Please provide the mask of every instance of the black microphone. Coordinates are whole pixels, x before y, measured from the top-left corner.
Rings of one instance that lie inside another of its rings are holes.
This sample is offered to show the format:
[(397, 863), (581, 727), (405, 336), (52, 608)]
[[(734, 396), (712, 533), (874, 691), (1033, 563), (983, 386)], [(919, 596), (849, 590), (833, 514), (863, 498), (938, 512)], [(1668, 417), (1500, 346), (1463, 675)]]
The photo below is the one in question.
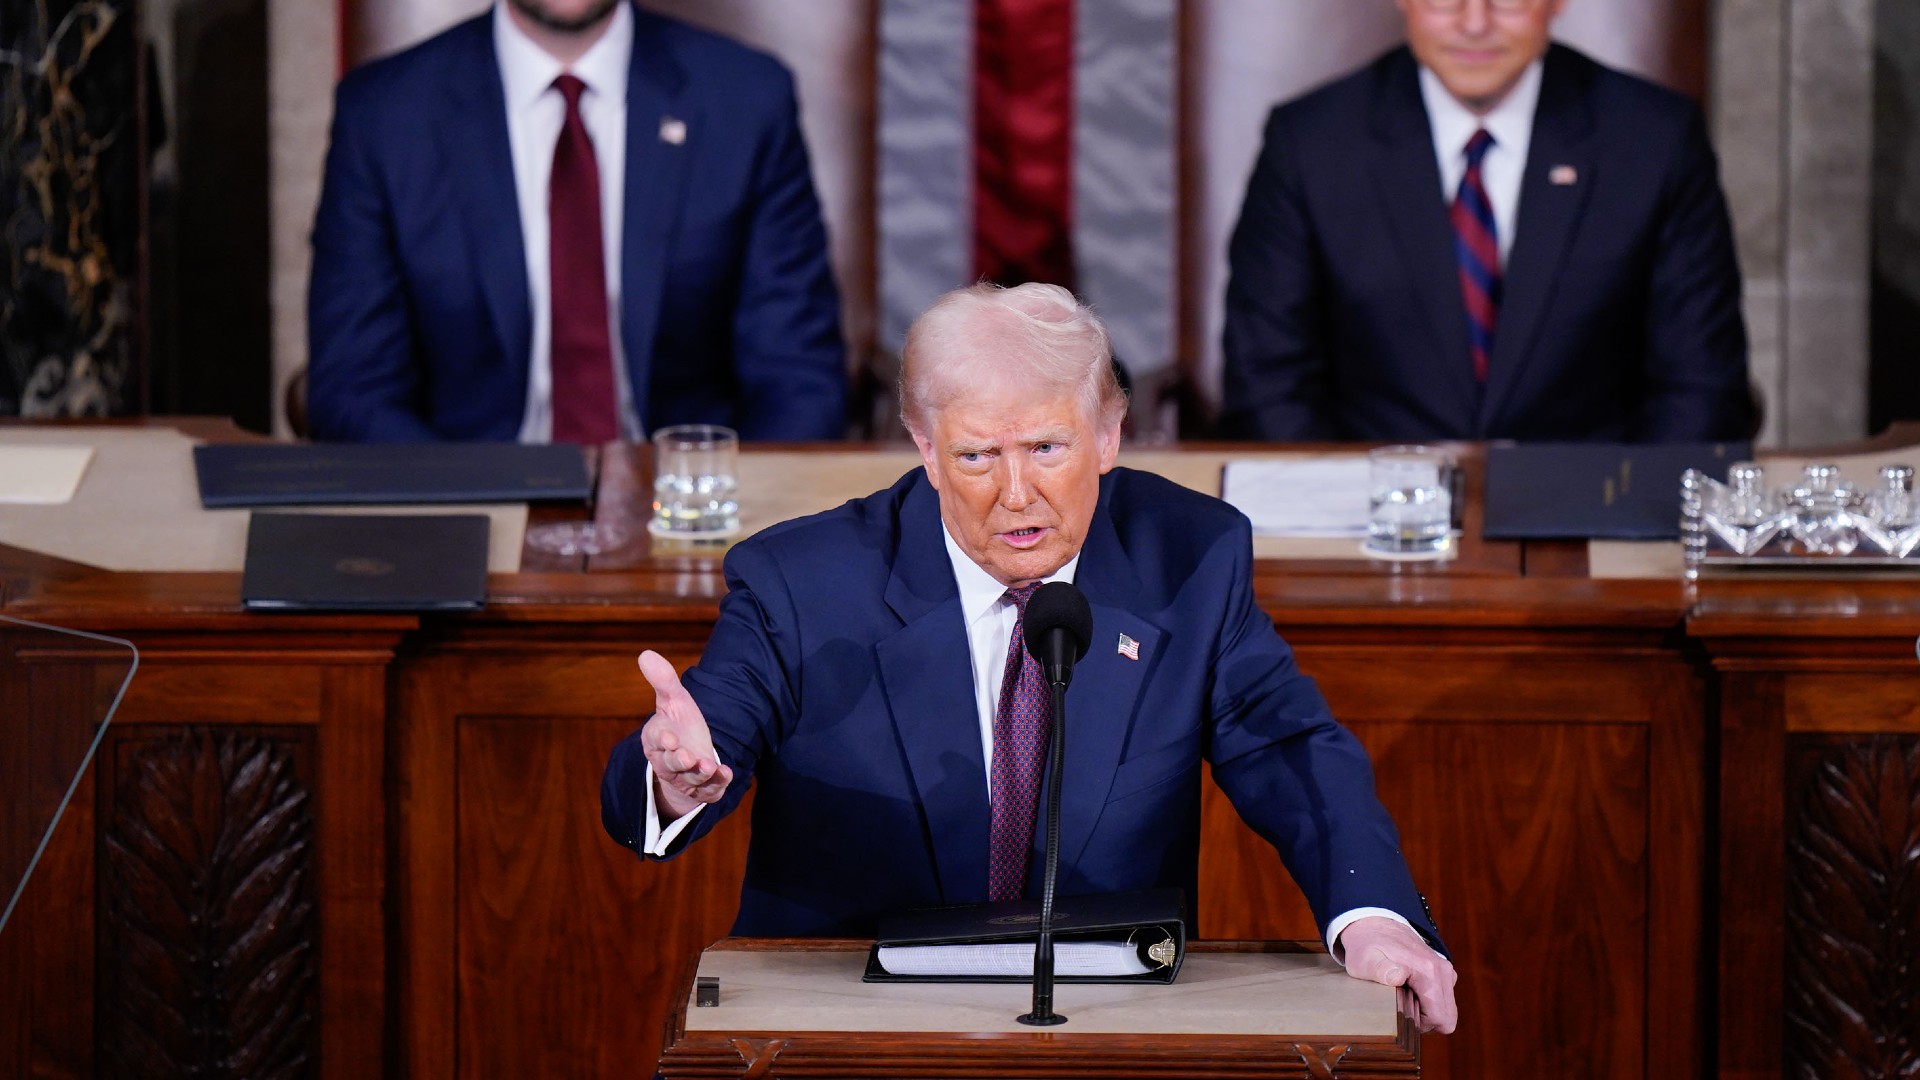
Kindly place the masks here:
[(1092, 637), (1092, 614), (1084, 595), (1071, 583), (1053, 582), (1041, 585), (1029, 599), (1023, 615), (1025, 649), (1041, 664), (1051, 690), (1053, 709), (1051, 737), (1046, 772), (1048, 791), (1041, 914), (1036, 941), (1031, 1012), (1015, 1018), (1022, 1023), (1038, 1027), (1062, 1024), (1068, 1018), (1053, 1011), (1054, 961), (1052, 929), (1060, 843), (1061, 775), (1064, 745), (1066, 691), (1074, 664), (1087, 653)]
[(1048, 682), (1058, 688), (1069, 685), (1074, 664), (1086, 654), (1092, 639), (1092, 616), (1087, 600), (1075, 586), (1066, 582), (1050, 582), (1040, 586), (1029, 599), (1023, 618), (1025, 648), (1041, 664)]

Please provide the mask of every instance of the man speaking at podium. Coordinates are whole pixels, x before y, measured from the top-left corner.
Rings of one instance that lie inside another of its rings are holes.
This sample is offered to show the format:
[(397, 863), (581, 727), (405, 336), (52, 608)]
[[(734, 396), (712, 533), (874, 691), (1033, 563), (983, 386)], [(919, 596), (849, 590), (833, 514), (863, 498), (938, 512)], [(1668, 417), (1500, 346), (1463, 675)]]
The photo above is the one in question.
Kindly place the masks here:
[(947, 294), (911, 326), (902, 358), (902, 416), (925, 462), (884, 492), (766, 530), (732, 549), (724, 564), (729, 590), (703, 657), (681, 680), (656, 652), (640, 656), (659, 711), (614, 749), (602, 786), (603, 820), (612, 836), (648, 858), (672, 858), (736, 806), (754, 778), (759, 786), (736, 934), (751, 936), (872, 936), (879, 916), (898, 909), (1038, 895), (1037, 804), (1052, 707), (1037, 663), (1020, 644), (1025, 598), (1043, 581), (1072, 581), (1090, 602), (1094, 635), (1069, 691), (1060, 858), (1062, 896), (1170, 886), (1196, 893), (1202, 759), (1245, 820), (1278, 849), (1333, 949), (1354, 976), (1414, 989), (1425, 1028), (1452, 1031), (1454, 973), (1407, 867), (1360, 743), (1338, 723), (1252, 596), (1250, 523), (1229, 505), (1150, 474), (1115, 467), (1126, 400), (1114, 380), (1105, 326), (1064, 288), (1030, 283), (1009, 290), (981, 284)]

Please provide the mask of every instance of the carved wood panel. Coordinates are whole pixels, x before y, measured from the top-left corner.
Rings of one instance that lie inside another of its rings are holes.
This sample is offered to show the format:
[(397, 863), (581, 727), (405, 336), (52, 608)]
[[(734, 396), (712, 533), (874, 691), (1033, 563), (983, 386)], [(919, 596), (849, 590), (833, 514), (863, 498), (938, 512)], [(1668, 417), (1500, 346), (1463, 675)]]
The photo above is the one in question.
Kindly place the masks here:
[(318, 938), (310, 729), (139, 728), (115, 740), (112, 754), (102, 761), (97, 1008), (102, 1072), (115, 1076), (288, 1077), (317, 1073), (316, 994)]
[(1867, 737), (1797, 736), (1789, 739), (1787, 832), (1785, 1046), (1787, 1075), (1803, 1077), (1920, 1077), (1920, 927), (1912, 914), (1920, 911), (1920, 736), (1884, 735)]

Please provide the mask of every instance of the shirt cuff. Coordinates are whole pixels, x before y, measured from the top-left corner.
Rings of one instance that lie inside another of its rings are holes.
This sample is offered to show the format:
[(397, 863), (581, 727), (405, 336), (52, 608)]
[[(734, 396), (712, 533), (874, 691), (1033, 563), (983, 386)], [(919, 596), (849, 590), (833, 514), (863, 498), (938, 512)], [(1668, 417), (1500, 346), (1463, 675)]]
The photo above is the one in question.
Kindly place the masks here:
[[(1345, 966), (1344, 949), (1337, 944), (1340, 935), (1348, 925), (1360, 919), (1375, 916), (1389, 918), (1412, 929), (1410, 921), (1393, 910), (1376, 907), (1362, 907), (1349, 910), (1334, 919), (1329, 925), (1326, 938), (1329, 954), (1338, 962)], [(651, 800), (649, 806), (649, 819), (651, 828)]]
[(699, 805), (662, 829), (656, 801), (654, 774), (649, 763), (646, 770), (645, 783), (647, 794), (645, 832), (640, 850), (644, 854), (656, 857), (665, 857), (668, 848), (689, 823), (704, 809), (704, 804)]

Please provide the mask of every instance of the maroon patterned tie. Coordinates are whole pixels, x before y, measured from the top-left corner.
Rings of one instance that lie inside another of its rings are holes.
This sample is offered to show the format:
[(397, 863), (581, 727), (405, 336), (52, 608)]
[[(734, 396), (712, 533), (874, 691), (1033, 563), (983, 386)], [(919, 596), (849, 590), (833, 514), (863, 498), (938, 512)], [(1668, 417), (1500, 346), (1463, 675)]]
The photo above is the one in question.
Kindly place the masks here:
[(1024, 609), (1039, 583), (1008, 590), (1005, 596), (1015, 604), (1018, 612), (1008, 650), (993, 733), (989, 898), (995, 900), (1016, 899), (1024, 894), (1035, 827), (1035, 819), (1051, 731), (1052, 697), (1040, 664), (1025, 650), (1023, 638)]
[(592, 141), (582, 121), (578, 105), (586, 84), (571, 74), (561, 74), (553, 84), (565, 98), (565, 120), (555, 148), (549, 186), (551, 319), (552, 441), (596, 445), (618, 438), (602, 223), (600, 182)]

